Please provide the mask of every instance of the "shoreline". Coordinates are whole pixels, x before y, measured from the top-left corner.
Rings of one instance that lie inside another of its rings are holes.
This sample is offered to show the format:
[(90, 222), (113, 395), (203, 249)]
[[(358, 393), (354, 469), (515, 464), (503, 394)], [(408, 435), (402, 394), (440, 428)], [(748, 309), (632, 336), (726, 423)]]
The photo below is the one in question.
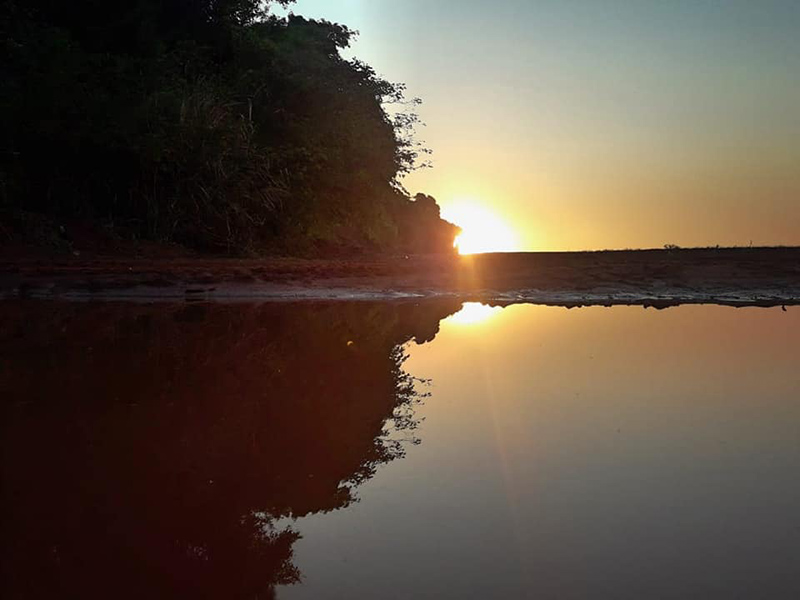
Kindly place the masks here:
[(498, 305), (528, 303), (573, 307), (582, 306), (637, 305), (660, 308), (681, 304), (713, 304), (735, 306), (784, 306), (800, 304), (800, 248), (707, 249), (611, 251), (565, 253), (503, 253), (459, 256), (368, 257), (332, 260), (280, 258), (250, 259), (189, 258), (135, 259), (116, 257), (0, 260), (0, 299), (57, 299), (79, 301), (208, 301), (219, 302), (387, 300), (417, 300), (445, 298), (466, 302), (477, 301)]

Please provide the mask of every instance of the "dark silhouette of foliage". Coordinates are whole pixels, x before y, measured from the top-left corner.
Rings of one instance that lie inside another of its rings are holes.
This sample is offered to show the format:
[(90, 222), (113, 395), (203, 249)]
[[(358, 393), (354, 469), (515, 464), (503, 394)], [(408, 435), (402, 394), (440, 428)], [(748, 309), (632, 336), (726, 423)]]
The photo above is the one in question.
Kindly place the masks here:
[(356, 489), (383, 464), (401, 457), (416, 425), (417, 390), (402, 366), (405, 356), (400, 347), (413, 337), (420, 343), (434, 338), (440, 319), (458, 310), (460, 303), (450, 300), (423, 304), (348, 303), (228, 305), (178, 305), (5, 303), (0, 314), (0, 366), (2, 455), (0, 589), (4, 598), (272, 597), (276, 585), (296, 582), (301, 575), (292, 562), (292, 547), (299, 534), (284, 519), (340, 509), (356, 500)]
[[(276, 248), (303, 250), (322, 244), (357, 249), (420, 250), (407, 244), (422, 230), (430, 230), (432, 238), (445, 238), (454, 230), (438, 218), (411, 225), (416, 210), (397, 179), (414, 168), (423, 149), (413, 140), (416, 100), (406, 101), (404, 86), (384, 80), (367, 64), (340, 56), (356, 34), (343, 25), (291, 15), (281, 19), (269, 11), (277, 3), (254, 0), (125, 0), (121, 2), (36, 0), (6, 0), (0, 5), (3, 57), (0, 72), (4, 82), (0, 96), (0, 191), (4, 210), (39, 212), (61, 219), (81, 218), (107, 222), (141, 237), (177, 241), (210, 249), (242, 252)], [(425, 243), (425, 251), (449, 249), (450, 244)]]

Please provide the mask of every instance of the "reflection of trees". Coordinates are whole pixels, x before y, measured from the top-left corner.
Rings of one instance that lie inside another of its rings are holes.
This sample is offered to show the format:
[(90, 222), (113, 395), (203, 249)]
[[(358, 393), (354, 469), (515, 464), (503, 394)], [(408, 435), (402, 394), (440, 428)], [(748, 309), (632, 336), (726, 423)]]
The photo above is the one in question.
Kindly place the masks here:
[(433, 339), (440, 319), (458, 309), (458, 304), (357, 304), (136, 306), (138, 305), (0, 304), (0, 387), (3, 391), (3, 596), (150, 596), (271, 596), (273, 585), (295, 581), (299, 575), (291, 560), (295, 531), (275, 528), (275, 518), (339, 509), (353, 500), (353, 488), (373, 474), (377, 466), (400, 455), (403, 446), (386, 438), (387, 427), (413, 428), (414, 386), (401, 367), (404, 355), (400, 345), (414, 336), (419, 342)]

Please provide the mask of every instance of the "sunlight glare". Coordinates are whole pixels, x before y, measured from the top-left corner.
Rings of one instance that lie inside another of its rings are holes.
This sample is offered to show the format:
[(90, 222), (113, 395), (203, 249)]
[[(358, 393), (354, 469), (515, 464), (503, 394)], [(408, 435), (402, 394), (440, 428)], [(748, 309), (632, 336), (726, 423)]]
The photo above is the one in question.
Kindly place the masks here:
[(462, 306), (461, 310), (448, 318), (448, 322), (459, 325), (471, 325), (483, 322), (502, 311), (502, 307), (498, 306), (491, 306), (478, 302), (465, 302)]
[(442, 208), (442, 217), (462, 228), (462, 233), (456, 237), (454, 244), (460, 254), (471, 254), (489, 252), (513, 252), (519, 249), (517, 237), (514, 231), (501, 219), (493, 212), (476, 203), (468, 202), (460, 202)]

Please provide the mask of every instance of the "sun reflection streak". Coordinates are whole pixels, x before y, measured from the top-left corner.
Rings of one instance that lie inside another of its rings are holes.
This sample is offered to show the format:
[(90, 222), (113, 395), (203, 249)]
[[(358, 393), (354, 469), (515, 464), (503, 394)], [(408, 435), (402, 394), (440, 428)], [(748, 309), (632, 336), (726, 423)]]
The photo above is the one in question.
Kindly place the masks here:
[[(486, 404), (486, 409), (489, 414), (493, 433), (494, 448), (504, 485), (504, 492), (510, 519), (513, 525), (512, 533), (516, 542), (516, 551), (521, 557), (523, 542), (521, 535), (523, 528), (519, 508), (519, 492), (517, 488), (514, 475), (509, 458), (508, 447), (504, 433), (504, 428), (500, 421), (498, 406), (499, 397), (497, 393), (493, 374), (484, 357), (481, 363), (483, 378), (484, 397)], [(486, 307), (490, 308), (501, 308), (499, 307)]]

